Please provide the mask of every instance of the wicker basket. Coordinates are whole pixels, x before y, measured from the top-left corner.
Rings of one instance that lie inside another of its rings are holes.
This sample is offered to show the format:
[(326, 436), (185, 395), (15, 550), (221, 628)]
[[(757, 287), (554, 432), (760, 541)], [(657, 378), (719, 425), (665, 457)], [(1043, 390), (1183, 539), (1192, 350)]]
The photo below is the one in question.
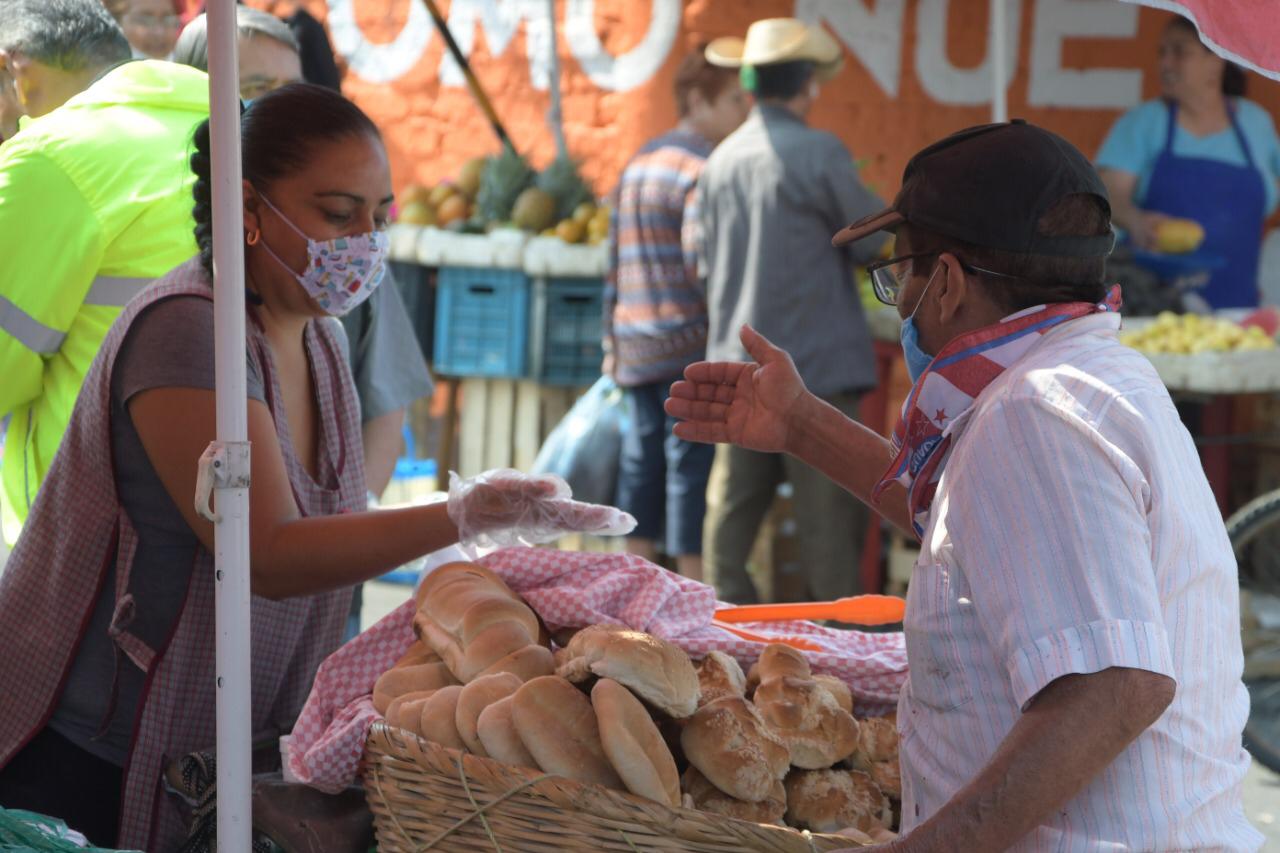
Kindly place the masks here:
[(374, 817), (379, 853), (429, 850), (474, 853), (491, 850), (506, 853), (564, 853), (572, 851), (731, 853), (807, 853), (859, 846), (852, 839), (831, 835), (819, 835), (728, 818), (689, 809), (673, 809), (645, 799), (463, 753), (429, 742), (381, 722), (374, 724), (367, 742), (364, 771), (366, 792)]

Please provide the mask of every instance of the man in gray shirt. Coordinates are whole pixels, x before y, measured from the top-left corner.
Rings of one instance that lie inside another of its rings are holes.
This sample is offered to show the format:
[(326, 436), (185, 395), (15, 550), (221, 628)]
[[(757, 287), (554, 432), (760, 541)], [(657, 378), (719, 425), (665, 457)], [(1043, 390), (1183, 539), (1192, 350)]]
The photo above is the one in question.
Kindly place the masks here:
[[(854, 266), (873, 260), (884, 240), (877, 238), (837, 250), (829, 238), (845, 224), (882, 208), (884, 203), (861, 183), (851, 154), (835, 135), (807, 127), (805, 118), (816, 97), (818, 84), (839, 71), (841, 47), (821, 29), (790, 18), (753, 23), (745, 40), (719, 39), (707, 48), (712, 64), (741, 67), (743, 82), (757, 102), (748, 120), (713, 152), (699, 181), (698, 226), (688, 237), (696, 243), (706, 277), (709, 314), (708, 361), (749, 360), (738, 338), (741, 327), (747, 323), (791, 353), (804, 383), (847, 415), (856, 416), (859, 397), (876, 385), (874, 354), (855, 282)], [(789, 457), (718, 445), (709, 484), (703, 554), (708, 576), (723, 600), (743, 604), (756, 600), (756, 590), (746, 571), (746, 561), (761, 522), (781, 481), (791, 484), (808, 595), (819, 601), (859, 592), (858, 566), (867, 517), (860, 502), (816, 471)]]

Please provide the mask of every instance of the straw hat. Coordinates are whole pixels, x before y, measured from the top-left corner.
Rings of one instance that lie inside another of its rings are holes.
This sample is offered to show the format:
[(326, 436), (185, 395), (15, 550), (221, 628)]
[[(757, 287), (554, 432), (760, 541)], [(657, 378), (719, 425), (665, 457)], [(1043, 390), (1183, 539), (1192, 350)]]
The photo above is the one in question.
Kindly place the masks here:
[(812, 61), (817, 67), (815, 75), (819, 80), (826, 80), (838, 73), (843, 63), (843, 53), (839, 44), (820, 26), (807, 24), (795, 18), (775, 18), (756, 21), (748, 29), (745, 40), (737, 37), (723, 37), (713, 40), (705, 50), (706, 60), (716, 66), (731, 68), (751, 67), (798, 61)]

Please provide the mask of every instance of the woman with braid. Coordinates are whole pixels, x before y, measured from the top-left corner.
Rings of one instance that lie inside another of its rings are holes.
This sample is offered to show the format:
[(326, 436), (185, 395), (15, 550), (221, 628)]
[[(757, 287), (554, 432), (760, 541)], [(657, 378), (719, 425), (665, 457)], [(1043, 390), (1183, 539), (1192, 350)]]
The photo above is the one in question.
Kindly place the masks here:
[[(197, 255), (134, 299), (108, 334), (79, 397), (64, 441), (0, 584), (0, 803), (60, 817), (100, 846), (165, 851), (181, 839), (184, 827), (159, 783), (164, 761), (215, 744), (213, 525), (195, 512), (196, 460), (215, 436), (211, 194), (208, 123), (196, 130), (193, 158)], [(509, 472), (454, 487), (447, 504), (367, 513), (359, 415), (352, 380), (330, 319), (367, 297), (382, 279), (387, 241), (383, 228), (392, 199), (386, 151), (375, 127), (355, 105), (328, 89), (298, 83), (262, 96), (242, 116), (248, 429), (251, 446), (252, 729), (256, 739), (290, 731), (319, 665), (340, 643), (353, 585), (448, 544), (515, 525), (534, 539), (568, 529), (598, 532), (616, 512), (557, 497), (557, 481)]]

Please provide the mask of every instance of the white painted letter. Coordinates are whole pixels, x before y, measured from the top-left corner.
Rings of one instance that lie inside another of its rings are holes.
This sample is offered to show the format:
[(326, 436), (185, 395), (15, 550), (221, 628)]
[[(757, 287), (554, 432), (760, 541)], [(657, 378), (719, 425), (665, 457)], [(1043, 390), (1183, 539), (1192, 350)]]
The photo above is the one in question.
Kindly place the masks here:
[(616, 57), (610, 55), (599, 40), (594, 21), (594, 0), (568, 0), (564, 32), (565, 40), (587, 75), (599, 87), (614, 91), (626, 91), (646, 83), (665, 62), (680, 28), (682, 12), (681, 0), (651, 0), (651, 13), (649, 26), (642, 41), (629, 51)]
[(420, 61), (431, 39), (433, 26), (421, 0), (407, 0), (408, 14), (405, 26), (391, 43), (373, 43), (367, 40), (356, 20), (354, 5), (357, 0), (328, 0), (329, 15), (328, 22), (335, 50), (345, 59), (353, 73), (373, 83), (389, 83), (403, 76)]
[(1140, 102), (1142, 71), (1135, 69), (1098, 69), (1083, 71), (1062, 69), (1062, 42), (1070, 37), (1096, 37), (1130, 39), (1137, 35), (1138, 6), (1111, 0), (1037, 0), (1031, 50), (1031, 64), (1028, 103), (1034, 106), (1061, 106), (1083, 108), (1125, 108)]
[(857, 57), (883, 91), (891, 97), (899, 93), (905, 0), (874, 0), (875, 12), (869, 11), (864, 0), (797, 0), (794, 16), (813, 24), (826, 23), (849, 51)]
[[(923, 89), (937, 102), (955, 105), (973, 105), (989, 103), (992, 96), (992, 40), (995, 36), (992, 24), (995, 4), (1006, 0), (988, 0), (986, 52), (982, 64), (973, 68), (956, 68), (947, 57), (947, 41), (949, 0), (921, 0), (918, 7), (915, 68)], [(1007, 47), (1002, 79), (1006, 88), (1017, 66), (1020, 0), (1007, 0), (1004, 40)], [(973, 12), (974, 8), (965, 1), (954, 5), (956, 13), (963, 14), (962, 10)]]
[[(469, 57), (473, 51), (477, 24), (483, 29), (489, 54), (496, 57), (503, 53), (523, 21), (525, 27), (526, 43), (532, 85), (539, 90), (547, 90), (549, 83), (549, 28), (552, 23), (548, 15), (548, 7), (544, 0), (452, 0), (448, 16), (448, 25), (463, 55)], [(466, 85), (461, 69), (446, 50), (440, 66), (440, 78), (443, 85), (460, 86)]]

